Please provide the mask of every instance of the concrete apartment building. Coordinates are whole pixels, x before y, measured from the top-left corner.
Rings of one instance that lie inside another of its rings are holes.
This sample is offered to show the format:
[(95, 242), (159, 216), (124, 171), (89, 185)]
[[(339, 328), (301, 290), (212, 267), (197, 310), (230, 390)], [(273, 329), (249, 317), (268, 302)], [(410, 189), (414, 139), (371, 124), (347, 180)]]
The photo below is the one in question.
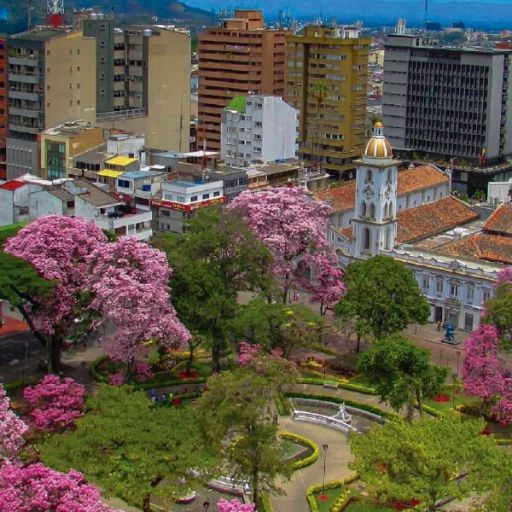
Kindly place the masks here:
[(7, 142), (7, 178), (12, 179), (25, 173), (40, 174), (39, 136), (42, 131), (72, 119), (80, 119), (94, 123), (96, 118), (96, 102), (95, 85), (96, 81), (95, 58), (95, 39), (83, 37), (82, 32), (47, 29), (36, 29), (9, 38), (8, 78), (9, 124)]
[(368, 54), (370, 39), (360, 38), (358, 29), (351, 27), (330, 27), (319, 25), (305, 26), (304, 33), (290, 36), (287, 41), (286, 100), (300, 111), (298, 137), (298, 153), (301, 158), (327, 172), (336, 179), (351, 179), (355, 174), (355, 165), (352, 161), (361, 155), (365, 144), (365, 125), (366, 111)]
[(8, 76), (7, 69), (8, 65), (7, 58), (7, 39), (4, 37), (0, 37), (0, 180), (6, 180), (7, 173), (6, 164), (6, 145), (8, 122), (8, 98), (7, 94)]
[(234, 18), (222, 20), (220, 27), (211, 27), (203, 30), (199, 36), (198, 52), (199, 58), (198, 78), (199, 82), (198, 99), (198, 126), (197, 131), (198, 149), (202, 148), (203, 140), (206, 139), (208, 149), (219, 151), (221, 142), (221, 113), (234, 96), (252, 93), (282, 96), (284, 92), (284, 81), (286, 50), (286, 31), (278, 29), (265, 29), (262, 11), (253, 10), (235, 10)]
[(9, 41), (9, 128), (7, 140), (7, 178), (11, 179), (26, 173), (40, 174), (39, 135), (42, 131), (72, 120), (80, 119), (102, 128), (136, 131), (145, 135), (146, 144), (153, 149), (189, 150), (190, 90), (190, 38), (187, 32), (171, 27), (155, 26), (112, 28), (112, 18), (89, 13), (79, 21), (86, 34), (80, 30), (40, 28), (13, 36)]
[(236, 96), (222, 112), (221, 135), (221, 157), (228, 165), (239, 166), (247, 165), (252, 162), (263, 163), (294, 158), (296, 151), (296, 137), (298, 122), (298, 111), (286, 103), (281, 97), (258, 95)]
[(504, 50), (473, 48), (449, 48), (437, 46), (435, 41), (415, 36), (403, 35), (389, 35), (385, 44), (383, 115), (389, 140), (395, 150), (406, 155), (415, 152), (442, 157), (493, 163), (512, 153), (512, 113), (510, 69), (511, 50)]

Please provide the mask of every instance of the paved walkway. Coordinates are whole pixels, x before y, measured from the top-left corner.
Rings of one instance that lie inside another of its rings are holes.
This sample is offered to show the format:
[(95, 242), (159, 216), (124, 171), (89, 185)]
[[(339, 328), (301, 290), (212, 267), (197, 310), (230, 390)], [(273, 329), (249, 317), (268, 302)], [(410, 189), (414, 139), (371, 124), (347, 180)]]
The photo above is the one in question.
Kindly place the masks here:
[(348, 469), (348, 464), (352, 459), (351, 453), (346, 434), (317, 424), (295, 421), (288, 417), (280, 417), (279, 422), (280, 429), (302, 435), (312, 440), (319, 445), (320, 453), (318, 460), (312, 465), (294, 472), (290, 481), (281, 482), (280, 486), (287, 494), (283, 496), (272, 497), (273, 506), (276, 512), (310, 512), (305, 496), (306, 491), (309, 486), (316, 484), (322, 484), (324, 457), (323, 444), (327, 444), (328, 448), (325, 457), (326, 466), (325, 483), (340, 478), (352, 472)]

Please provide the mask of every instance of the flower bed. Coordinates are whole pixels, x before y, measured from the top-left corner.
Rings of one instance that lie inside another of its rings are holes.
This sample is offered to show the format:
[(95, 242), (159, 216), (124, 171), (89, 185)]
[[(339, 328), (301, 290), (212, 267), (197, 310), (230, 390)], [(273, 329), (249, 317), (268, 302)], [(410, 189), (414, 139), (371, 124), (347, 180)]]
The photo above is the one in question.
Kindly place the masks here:
[(433, 398), (434, 401), (438, 403), (443, 403), (448, 402), (450, 401), (450, 397), (446, 394), (442, 393), (440, 393)]
[(347, 505), (352, 495), (352, 491), (349, 489), (344, 489), (342, 488), (358, 479), (357, 473), (351, 473), (351, 474), (342, 479), (328, 482), (323, 486), (319, 484), (308, 487), (306, 494), (306, 498), (311, 512), (320, 512), (325, 507), (321, 507), (317, 501), (316, 497), (320, 492), (339, 489), (339, 493), (334, 502), (328, 509), (331, 512), (341, 512)]

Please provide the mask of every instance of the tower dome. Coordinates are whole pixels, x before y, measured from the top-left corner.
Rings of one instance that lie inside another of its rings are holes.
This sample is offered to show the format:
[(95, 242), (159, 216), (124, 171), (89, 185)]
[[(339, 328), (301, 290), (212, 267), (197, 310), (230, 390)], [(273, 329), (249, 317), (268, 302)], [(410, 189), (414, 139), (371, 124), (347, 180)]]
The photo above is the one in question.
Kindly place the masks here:
[(367, 144), (363, 156), (364, 158), (375, 159), (392, 159), (393, 157), (391, 145), (385, 137), (383, 133), (383, 125), (381, 121), (375, 121), (373, 128), (373, 133), (372, 137)]

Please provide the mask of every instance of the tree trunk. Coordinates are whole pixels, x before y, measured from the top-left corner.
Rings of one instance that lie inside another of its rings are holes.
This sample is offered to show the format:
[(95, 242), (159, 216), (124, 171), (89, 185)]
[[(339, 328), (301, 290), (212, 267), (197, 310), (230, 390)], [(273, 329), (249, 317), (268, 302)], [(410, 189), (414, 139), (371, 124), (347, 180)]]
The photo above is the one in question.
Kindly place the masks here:
[(406, 408), (406, 418), (405, 416), (406, 421), (411, 422), (412, 422), (414, 413), (414, 407), (412, 398), (411, 398), (407, 401)]
[(47, 370), (49, 374), (58, 374), (61, 368), (61, 358), (62, 338), (55, 335), (48, 339), (47, 344)]
[(259, 483), (258, 470), (256, 467), (252, 474), (251, 478), (252, 492), (253, 490), (252, 495), (253, 501), (256, 506), (256, 509), (258, 509), (260, 497), (259, 494), (259, 489), (258, 491)]
[(421, 394), (419, 389), (416, 389), (416, 398), (418, 406), (420, 417), (423, 417), (423, 413), (422, 400)]
[(288, 300), (289, 291), (288, 287), (283, 288), (282, 301), (283, 304), (287, 304)]
[(358, 353), (360, 352), (361, 344), (361, 336), (358, 332), (357, 336), (356, 347), (356, 353)]
[(213, 343), (212, 344), (212, 370), (215, 374), (216, 373), (220, 372), (220, 343), (214, 339)]
[(143, 512), (151, 512), (150, 501), (150, 494), (144, 495), (142, 507)]

